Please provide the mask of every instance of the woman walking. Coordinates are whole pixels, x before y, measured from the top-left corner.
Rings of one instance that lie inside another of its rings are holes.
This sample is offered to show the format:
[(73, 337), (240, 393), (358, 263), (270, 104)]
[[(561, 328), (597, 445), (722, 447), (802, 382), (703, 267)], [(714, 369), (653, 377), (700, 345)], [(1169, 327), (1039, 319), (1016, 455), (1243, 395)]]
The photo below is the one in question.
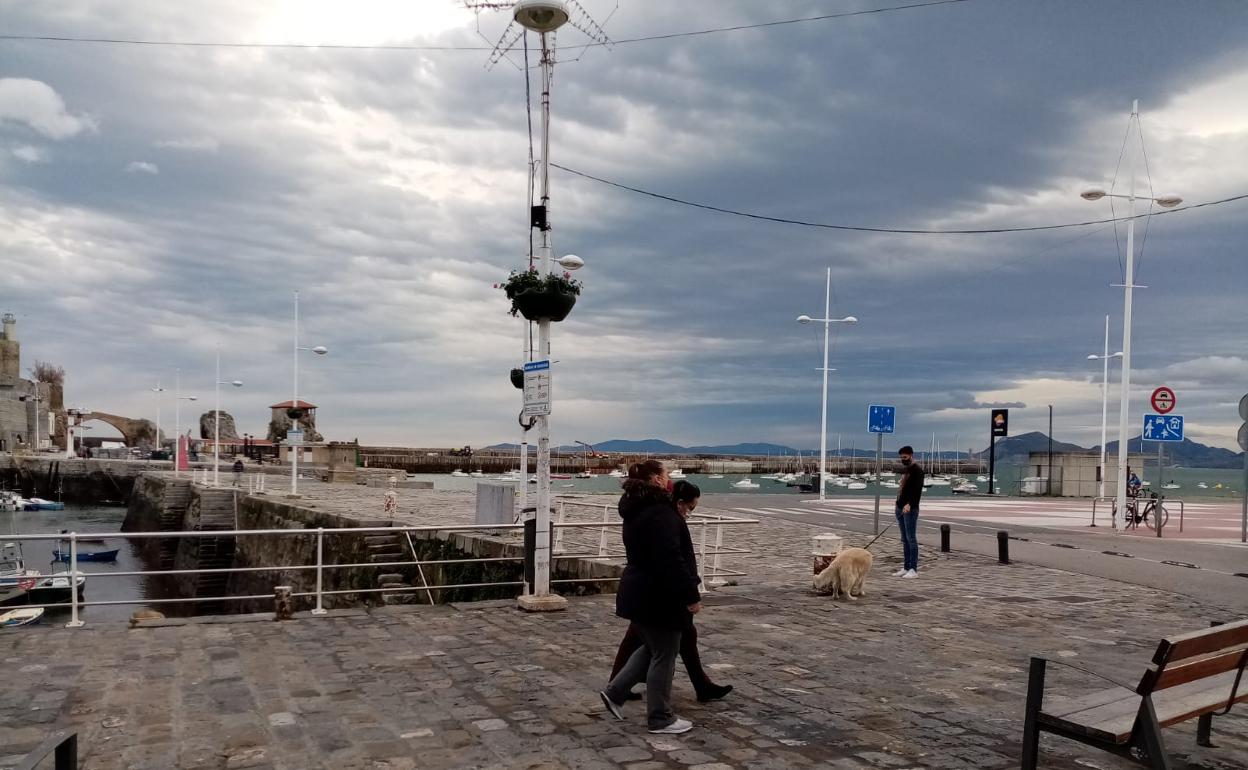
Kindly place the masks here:
[[(690, 625), (682, 631), (679, 653), (699, 702), (706, 702), (723, 698), (733, 690), (733, 685), (718, 685), (711, 680), (702, 666), (698, 646), (698, 632), (691, 619)], [(700, 501), (700, 489), (693, 483), (682, 480), (673, 485), (672, 496), (678, 512), (686, 521)], [(635, 624), (631, 624), (618, 649), (611, 675), (613, 679), (637, 649), (643, 645)], [(691, 562), (695, 559), (690, 542), (687, 557)], [(640, 693), (628, 692), (628, 699), (640, 699)]]
[(692, 624), (692, 615), (701, 610), (697, 571), (688, 528), (672, 500), (669, 476), (660, 462), (653, 460), (631, 466), (618, 507), (623, 523), (623, 539), (628, 560), (616, 596), (617, 615), (631, 621), (642, 643), (600, 695), (605, 707), (618, 719), (623, 719), (621, 707), (634, 685), (646, 681), (647, 722), (650, 733), (669, 734), (688, 732), (693, 723), (677, 717), (671, 710), (671, 688), (682, 632)]

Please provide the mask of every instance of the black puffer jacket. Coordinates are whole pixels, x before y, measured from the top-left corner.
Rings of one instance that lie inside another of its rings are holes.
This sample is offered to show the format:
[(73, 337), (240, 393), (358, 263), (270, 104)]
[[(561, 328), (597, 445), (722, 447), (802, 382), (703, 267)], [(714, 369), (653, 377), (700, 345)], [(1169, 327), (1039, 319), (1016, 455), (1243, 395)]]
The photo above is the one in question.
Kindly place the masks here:
[(667, 491), (644, 482), (627, 480), (618, 508), (624, 524), (622, 534), (627, 556), (627, 562), (617, 592), (617, 615), (639, 623), (671, 629), (684, 629), (693, 621), (687, 608), (700, 600), (696, 563), (689, 530)]

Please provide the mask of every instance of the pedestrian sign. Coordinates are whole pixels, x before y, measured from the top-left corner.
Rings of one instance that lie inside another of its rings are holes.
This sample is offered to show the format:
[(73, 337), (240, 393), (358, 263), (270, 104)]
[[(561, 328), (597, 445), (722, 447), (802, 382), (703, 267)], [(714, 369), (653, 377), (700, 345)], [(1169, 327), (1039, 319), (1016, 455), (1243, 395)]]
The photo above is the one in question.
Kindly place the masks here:
[(551, 414), (551, 393), (550, 360), (545, 360), (526, 362), (524, 366), (524, 400), (523, 413), (524, 417), (547, 415)]
[(1179, 415), (1169, 415), (1145, 414), (1142, 437), (1147, 441), (1170, 442), (1182, 442), (1184, 438), (1184, 418)]
[(868, 418), (869, 433), (886, 433), (891, 434), (895, 432), (895, 416), (896, 410), (895, 406), (883, 405), (869, 405)]

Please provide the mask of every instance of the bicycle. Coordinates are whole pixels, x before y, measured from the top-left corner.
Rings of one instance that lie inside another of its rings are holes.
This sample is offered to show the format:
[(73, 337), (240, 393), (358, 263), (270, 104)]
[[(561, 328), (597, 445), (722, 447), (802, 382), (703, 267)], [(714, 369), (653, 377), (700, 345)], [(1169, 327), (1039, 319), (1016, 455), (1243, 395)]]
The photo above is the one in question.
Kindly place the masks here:
[[(1124, 528), (1137, 528), (1142, 522), (1148, 529), (1156, 529), (1156, 523), (1160, 518), (1160, 526), (1164, 528), (1168, 524), (1169, 513), (1155, 491), (1149, 497), (1145, 499), (1143, 507), (1140, 507), (1140, 498), (1134, 497), (1127, 501), (1124, 519)], [(1112, 507), (1112, 515), (1117, 516), (1117, 506), (1115, 501)]]

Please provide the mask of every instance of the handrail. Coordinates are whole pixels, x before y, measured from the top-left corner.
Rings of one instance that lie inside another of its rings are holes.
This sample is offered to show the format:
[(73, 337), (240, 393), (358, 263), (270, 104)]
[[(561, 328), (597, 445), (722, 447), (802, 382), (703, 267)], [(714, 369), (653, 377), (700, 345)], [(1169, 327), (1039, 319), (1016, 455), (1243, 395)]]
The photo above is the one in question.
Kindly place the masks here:
[(49, 736), (38, 746), (19, 761), (13, 770), (35, 770), (48, 755), (54, 752), (54, 770), (77, 770), (77, 732), (59, 731)]

